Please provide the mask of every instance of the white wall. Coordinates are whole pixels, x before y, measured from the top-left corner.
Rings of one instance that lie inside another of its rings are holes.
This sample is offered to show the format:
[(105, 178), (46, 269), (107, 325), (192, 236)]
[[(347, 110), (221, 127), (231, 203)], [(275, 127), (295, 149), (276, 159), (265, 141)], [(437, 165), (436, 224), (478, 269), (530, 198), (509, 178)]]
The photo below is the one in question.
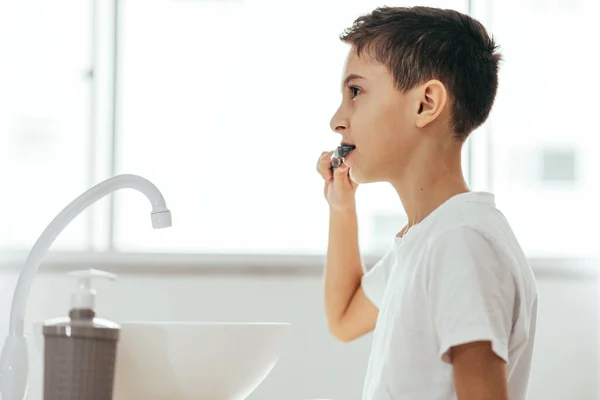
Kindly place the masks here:
[[(370, 345), (370, 335), (352, 344), (337, 343), (329, 337), (324, 320), (321, 279), (317, 274), (301, 276), (269, 274), (261, 275), (182, 273), (176, 274), (150, 274), (128, 273), (120, 276), (120, 281), (113, 283), (99, 282), (98, 312), (103, 317), (116, 320), (162, 320), (289, 321), (294, 325), (293, 337), (273, 372), (249, 400), (297, 400), (322, 397), (337, 400), (359, 400)], [(530, 400), (598, 400), (599, 353), (598, 332), (598, 293), (595, 278), (579, 279), (543, 277), (539, 279), (540, 299), (539, 330), (534, 370), (531, 385)], [(66, 314), (72, 282), (59, 272), (46, 272), (39, 275), (34, 284), (28, 306), (28, 322)], [(16, 279), (15, 272), (0, 271), (0, 335), (6, 335), (10, 300)], [(41, 369), (38, 361), (32, 368), (33, 387), (28, 399), (40, 399)]]

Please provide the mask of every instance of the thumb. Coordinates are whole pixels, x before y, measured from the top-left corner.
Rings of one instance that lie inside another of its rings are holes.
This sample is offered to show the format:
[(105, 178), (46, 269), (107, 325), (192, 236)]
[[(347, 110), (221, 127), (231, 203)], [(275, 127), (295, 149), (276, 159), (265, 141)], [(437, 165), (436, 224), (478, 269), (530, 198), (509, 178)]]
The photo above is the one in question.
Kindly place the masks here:
[(342, 163), (339, 167), (334, 169), (333, 174), (334, 175), (333, 180), (333, 184), (336, 190), (349, 190), (353, 188), (349, 173), (350, 168), (346, 164)]

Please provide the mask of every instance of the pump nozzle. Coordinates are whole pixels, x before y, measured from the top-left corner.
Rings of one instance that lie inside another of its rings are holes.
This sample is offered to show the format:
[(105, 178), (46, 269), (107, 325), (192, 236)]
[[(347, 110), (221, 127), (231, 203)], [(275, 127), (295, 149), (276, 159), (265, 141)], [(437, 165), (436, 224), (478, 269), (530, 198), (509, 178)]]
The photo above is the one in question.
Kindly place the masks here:
[(102, 278), (114, 281), (117, 279), (117, 275), (108, 272), (93, 269), (79, 270), (68, 273), (69, 276), (74, 277), (78, 279), (78, 286), (77, 291), (72, 294), (71, 299), (71, 309), (89, 309), (93, 310), (95, 306), (95, 299), (96, 291), (91, 286), (91, 282), (92, 278)]

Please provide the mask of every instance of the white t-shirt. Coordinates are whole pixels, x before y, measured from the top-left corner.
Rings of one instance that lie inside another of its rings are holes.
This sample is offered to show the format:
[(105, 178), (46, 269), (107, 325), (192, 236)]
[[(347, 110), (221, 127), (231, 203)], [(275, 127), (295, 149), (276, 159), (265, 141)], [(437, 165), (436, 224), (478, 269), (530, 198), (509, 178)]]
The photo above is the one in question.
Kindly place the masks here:
[(366, 296), (379, 308), (362, 400), (456, 400), (452, 367), (447, 353), (453, 346), (479, 340), (491, 341), (494, 352), (507, 362), (509, 395), (511, 400), (526, 399), (534, 343), (537, 309), (537, 288), (532, 270), (507, 221), (495, 206), (494, 196), (490, 193), (470, 192), (452, 197), (396, 241), (387, 254), (363, 277), (362, 286)]

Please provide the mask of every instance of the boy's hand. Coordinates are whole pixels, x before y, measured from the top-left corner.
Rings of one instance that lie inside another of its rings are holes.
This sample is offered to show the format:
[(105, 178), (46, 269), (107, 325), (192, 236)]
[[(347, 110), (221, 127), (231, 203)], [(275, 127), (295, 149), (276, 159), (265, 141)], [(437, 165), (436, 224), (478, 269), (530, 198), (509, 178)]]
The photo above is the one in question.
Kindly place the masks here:
[(324, 191), (324, 195), (329, 205), (332, 210), (341, 211), (349, 209), (354, 209), (355, 205), (355, 195), (358, 185), (350, 179), (349, 173), (350, 169), (344, 162), (340, 167), (331, 170), (331, 159), (333, 151), (323, 152), (317, 164), (317, 170), (325, 181)]

